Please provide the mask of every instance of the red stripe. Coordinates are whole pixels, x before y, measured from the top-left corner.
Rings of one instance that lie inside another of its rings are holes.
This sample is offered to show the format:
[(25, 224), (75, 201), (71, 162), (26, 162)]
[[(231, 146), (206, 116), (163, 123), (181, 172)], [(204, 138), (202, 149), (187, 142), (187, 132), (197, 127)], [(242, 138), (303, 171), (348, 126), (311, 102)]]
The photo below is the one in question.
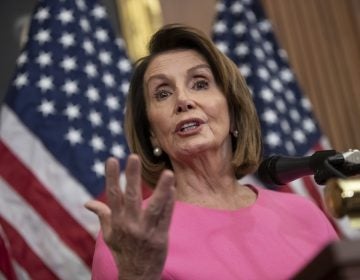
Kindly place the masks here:
[(1, 140), (0, 142), (0, 174), (8, 183), (16, 191), (32, 206), (57, 233), (64, 242), (90, 267), (91, 267), (92, 258), (95, 242), (93, 237), (61, 206), (53, 195), (47, 191), (27, 167), (22, 164), (19, 160), (6, 146)]
[(0, 234), (0, 257), (1, 255), (0, 262), (0, 272), (5, 276), (7, 280), (16, 280), (16, 276), (11, 262), (11, 257), (7, 247), (4, 240), (3, 239)]
[(9, 223), (0, 216), (0, 222), (11, 245), (11, 250), (12, 256), (28, 273), (30, 275), (36, 276), (36, 279), (59, 279), (42, 261), (37, 254), (35, 254), (22, 237)]

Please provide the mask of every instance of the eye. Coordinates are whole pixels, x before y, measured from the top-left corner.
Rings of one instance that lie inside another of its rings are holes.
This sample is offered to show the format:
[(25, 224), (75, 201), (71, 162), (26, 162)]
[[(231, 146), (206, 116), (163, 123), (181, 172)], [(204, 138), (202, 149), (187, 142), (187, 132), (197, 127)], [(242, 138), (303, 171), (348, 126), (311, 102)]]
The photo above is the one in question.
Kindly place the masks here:
[(156, 100), (160, 101), (166, 98), (172, 94), (169, 91), (162, 89), (160, 90), (157, 91), (157, 93), (156, 91), (154, 95)]
[(197, 80), (194, 84), (192, 88), (196, 90), (200, 90), (207, 89), (209, 87), (209, 83), (208, 81), (203, 79), (204, 80)]

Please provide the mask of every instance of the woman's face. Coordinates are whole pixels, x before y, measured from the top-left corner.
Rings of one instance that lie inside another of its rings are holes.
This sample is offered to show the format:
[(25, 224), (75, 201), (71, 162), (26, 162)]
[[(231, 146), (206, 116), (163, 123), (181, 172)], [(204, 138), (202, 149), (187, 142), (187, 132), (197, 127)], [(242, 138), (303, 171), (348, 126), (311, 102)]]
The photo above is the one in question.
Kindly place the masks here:
[(184, 156), (192, 156), (207, 151), (221, 151), (231, 154), (231, 142), (229, 134), (230, 128), (230, 118), (226, 98), (217, 85), (209, 65), (205, 59), (198, 53), (192, 50), (177, 50), (167, 52), (156, 56), (149, 65), (144, 77), (145, 97), (148, 117), (151, 128), (151, 141), (153, 145), (161, 148), (173, 159), (180, 158)]

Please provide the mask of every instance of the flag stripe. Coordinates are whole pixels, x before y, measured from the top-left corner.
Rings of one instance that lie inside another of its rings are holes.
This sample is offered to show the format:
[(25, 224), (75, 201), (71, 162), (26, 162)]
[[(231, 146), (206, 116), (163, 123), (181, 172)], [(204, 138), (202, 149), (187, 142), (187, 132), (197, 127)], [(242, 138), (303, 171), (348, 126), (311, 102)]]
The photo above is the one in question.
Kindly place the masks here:
[(0, 257), (1, 255), (0, 262), (0, 279), (5, 278), (9, 280), (15, 280), (16, 278), (15, 272), (12, 263), (10, 256), (10, 252), (8, 250), (8, 241), (5, 236), (5, 234), (0, 226)]
[[(37, 276), (38, 279), (57, 279), (56, 275), (49, 269), (47, 265), (43, 263), (36, 253), (29, 247), (27, 243), (22, 237), (16, 230), (15, 228), (10, 225), (7, 221), (0, 216), (0, 221), (3, 227), (6, 234), (9, 238), (9, 241), (12, 245), (11, 250), (12, 248), (12, 255), (15, 260), (23, 267), (27, 270), (27, 272)], [(26, 250), (26, 254), (22, 253)]]
[[(91, 257), (85, 252), (94, 247), (94, 240), (92, 236), (80, 226), (46, 189), (41, 184), (33, 175), (11, 152), (0, 140), (0, 153), (2, 156), (0, 159), (0, 166), (5, 167), (7, 162), (12, 162), (11, 168), (0, 168), (0, 176), (20, 194), (42, 217), (57, 233), (65, 243), (81, 257), (88, 266), (91, 266)], [(13, 168), (16, 168), (17, 172), (15, 173), (12, 172)], [(62, 226), (66, 223), (67, 227)], [(27, 183), (31, 181), (31, 185)], [(73, 238), (74, 235), (77, 239)]]
[[(85, 190), (75, 179), (71, 177), (61, 164), (59, 164), (43, 145), (19, 120), (10, 108), (5, 105), (2, 108), (0, 119), (2, 120), (0, 127), (0, 138), (12, 151), (29, 169), (47, 189), (78, 223), (94, 237), (95, 237), (99, 229), (96, 216), (85, 209), (83, 205), (92, 198)], [(0, 166), (0, 168), (6, 168), (7, 162), (4, 167)]]
[[(2, 194), (0, 198), (0, 211), (2, 218), (8, 222), (22, 236), (33, 252), (37, 254), (43, 261), (60, 279), (72, 279), (76, 275), (80, 275), (90, 277), (90, 272), (88, 268), (77, 255), (66, 246), (61, 240), (57, 234), (34, 210), (32, 206), (28, 204), (25, 200), (12, 190), (12, 187), (7, 184), (4, 180), (0, 178), (0, 193)], [(56, 254), (53, 253), (55, 250)]]

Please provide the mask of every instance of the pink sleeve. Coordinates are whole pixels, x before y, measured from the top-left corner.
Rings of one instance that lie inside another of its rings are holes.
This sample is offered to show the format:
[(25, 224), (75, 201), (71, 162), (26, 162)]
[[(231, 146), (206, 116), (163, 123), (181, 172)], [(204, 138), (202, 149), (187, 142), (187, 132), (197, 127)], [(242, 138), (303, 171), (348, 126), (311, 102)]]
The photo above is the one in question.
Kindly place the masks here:
[(116, 265), (114, 259), (110, 250), (107, 246), (103, 239), (102, 233), (100, 232), (97, 238), (96, 242), (95, 249), (92, 266), (92, 280), (114, 280), (118, 279), (118, 273)]

